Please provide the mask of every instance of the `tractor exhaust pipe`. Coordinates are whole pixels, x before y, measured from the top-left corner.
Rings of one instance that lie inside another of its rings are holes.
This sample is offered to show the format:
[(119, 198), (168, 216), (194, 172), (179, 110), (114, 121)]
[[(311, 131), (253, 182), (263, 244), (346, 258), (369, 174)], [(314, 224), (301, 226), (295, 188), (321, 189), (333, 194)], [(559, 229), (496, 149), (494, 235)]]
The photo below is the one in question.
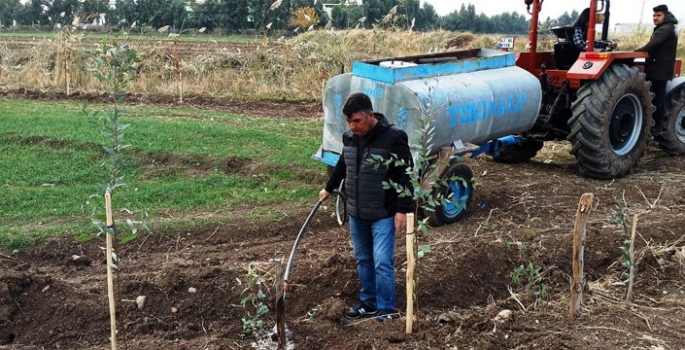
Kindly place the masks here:
[(608, 39), (609, 26), (610, 12), (610, 0), (605, 0), (606, 2), (605, 6), (604, 19), (602, 29), (601, 41), (607, 41)]

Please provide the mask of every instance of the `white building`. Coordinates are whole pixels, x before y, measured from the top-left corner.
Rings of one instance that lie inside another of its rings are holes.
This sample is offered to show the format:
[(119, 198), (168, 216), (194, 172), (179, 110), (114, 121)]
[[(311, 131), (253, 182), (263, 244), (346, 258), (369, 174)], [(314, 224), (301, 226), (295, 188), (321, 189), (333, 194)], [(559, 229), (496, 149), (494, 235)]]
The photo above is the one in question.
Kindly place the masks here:
[(616, 23), (613, 32), (618, 33), (631, 33), (649, 30), (651, 30), (652, 26), (650, 24), (646, 24), (642, 23), (643, 24), (635, 23)]
[(328, 17), (328, 18), (332, 18), (332, 10), (334, 7), (341, 6), (361, 6), (363, 1), (359, 0), (346, 0), (344, 3), (340, 4), (330, 4), (322, 3), (323, 10), (327, 13)]

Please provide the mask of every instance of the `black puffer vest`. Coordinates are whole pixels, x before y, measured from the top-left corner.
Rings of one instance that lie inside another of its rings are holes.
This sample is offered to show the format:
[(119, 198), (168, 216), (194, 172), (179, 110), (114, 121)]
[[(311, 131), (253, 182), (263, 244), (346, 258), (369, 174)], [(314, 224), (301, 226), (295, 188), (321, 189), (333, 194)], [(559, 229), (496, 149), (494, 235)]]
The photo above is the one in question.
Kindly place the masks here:
[[(394, 204), (387, 201), (396, 201), (396, 196), (392, 196), (394, 191), (388, 191), (383, 189), (383, 182), (388, 180), (388, 168), (384, 165), (380, 164), (376, 166), (377, 161), (371, 155), (377, 155), (386, 160), (391, 157), (392, 147), (396, 139), (403, 132), (389, 123), (383, 115), (376, 113), (379, 122), (367, 139), (358, 137), (349, 131), (344, 134), (343, 141), (343, 155), (346, 165), (345, 191), (347, 198), (347, 206), (349, 214), (358, 219), (374, 221), (386, 218), (395, 214)], [(360, 153), (359, 149), (359, 143), (363, 145)]]
[(382, 165), (375, 169), (375, 166), (366, 164), (367, 160), (372, 159), (371, 154), (376, 154), (382, 156), (386, 160), (389, 156), (389, 150), (374, 148), (364, 148), (361, 167), (358, 162), (357, 147), (344, 147), (343, 152), (347, 166), (345, 189), (349, 213), (356, 218), (375, 221), (390, 216), (385, 204), (385, 191), (382, 184), (386, 179), (387, 171), (387, 167)]

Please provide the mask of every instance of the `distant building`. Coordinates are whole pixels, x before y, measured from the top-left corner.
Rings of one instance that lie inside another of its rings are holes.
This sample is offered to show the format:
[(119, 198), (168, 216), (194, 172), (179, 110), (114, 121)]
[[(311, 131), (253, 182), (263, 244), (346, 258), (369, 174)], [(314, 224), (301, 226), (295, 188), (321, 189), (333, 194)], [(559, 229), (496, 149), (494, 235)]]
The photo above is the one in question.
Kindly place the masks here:
[(616, 23), (614, 27), (614, 32), (617, 33), (632, 33), (641, 31), (645, 31), (650, 26), (646, 24), (632, 23)]
[(346, 0), (344, 3), (340, 4), (329, 4), (323, 3), (322, 5), (323, 9), (327, 14), (329, 18), (332, 18), (332, 10), (334, 7), (343, 6), (359, 6), (363, 5), (361, 0)]

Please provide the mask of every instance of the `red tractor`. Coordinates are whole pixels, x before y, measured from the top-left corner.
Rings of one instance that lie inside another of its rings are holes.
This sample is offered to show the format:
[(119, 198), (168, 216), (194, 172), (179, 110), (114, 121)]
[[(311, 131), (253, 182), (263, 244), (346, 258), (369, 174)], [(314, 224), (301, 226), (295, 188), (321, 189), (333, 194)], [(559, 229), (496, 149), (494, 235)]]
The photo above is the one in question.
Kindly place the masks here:
[[(521, 135), (523, 143), (504, 145), (494, 159), (507, 162), (521, 162), (532, 158), (546, 140), (568, 139), (572, 145), (571, 153), (576, 157), (576, 163), (584, 174), (597, 178), (614, 178), (630, 173), (642, 155), (650, 136), (653, 109), (650, 89), (651, 83), (645, 79), (642, 66), (647, 53), (614, 51), (598, 52), (594, 50), (595, 27), (601, 14), (605, 15), (602, 39), (607, 40), (610, 0), (590, 0), (587, 51), (581, 52), (574, 47), (572, 27), (556, 27), (551, 29), (558, 38), (553, 52), (537, 52), (538, 21), (544, 0), (524, 0), (532, 17), (531, 22), (529, 51), (516, 53), (516, 65), (539, 77), (543, 95), (539, 116), (533, 128)], [(669, 113), (666, 133), (654, 138), (665, 152), (675, 155), (685, 154), (685, 77), (679, 77), (682, 60), (677, 59), (674, 78), (667, 85), (667, 106)]]

